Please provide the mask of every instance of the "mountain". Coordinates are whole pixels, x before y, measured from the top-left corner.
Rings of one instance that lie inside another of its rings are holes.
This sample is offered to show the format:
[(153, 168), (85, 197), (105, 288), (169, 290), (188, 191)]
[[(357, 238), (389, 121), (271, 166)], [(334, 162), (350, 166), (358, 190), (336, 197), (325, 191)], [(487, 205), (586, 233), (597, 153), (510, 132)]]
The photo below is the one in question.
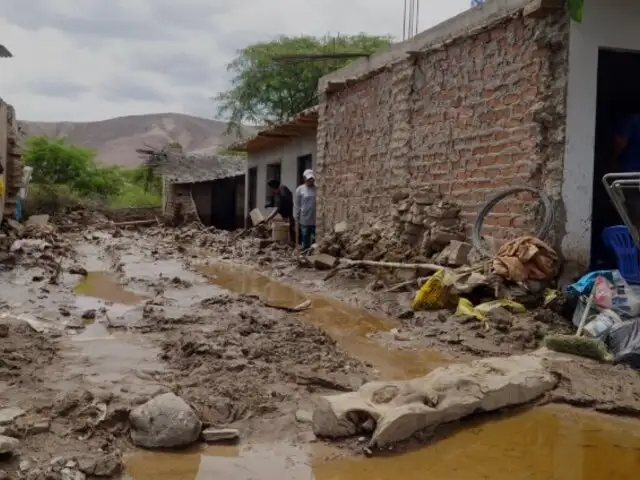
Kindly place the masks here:
[[(103, 165), (136, 166), (143, 162), (135, 150), (146, 146), (160, 148), (171, 142), (179, 142), (186, 152), (199, 153), (214, 153), (239, 139), (235, 135), (226, 135), (227, 123), (183, 114), (167, 113), (165, 114), (150, 114), (120, 117), (94, 122), (21, 122), (26, 133), (30, 136), (67, 137), (70, 142), (94, 148), (97, 152), (97, 160)], [(255, 131), (250, 128), (244, 128), (243, 136), (251, 136)]]

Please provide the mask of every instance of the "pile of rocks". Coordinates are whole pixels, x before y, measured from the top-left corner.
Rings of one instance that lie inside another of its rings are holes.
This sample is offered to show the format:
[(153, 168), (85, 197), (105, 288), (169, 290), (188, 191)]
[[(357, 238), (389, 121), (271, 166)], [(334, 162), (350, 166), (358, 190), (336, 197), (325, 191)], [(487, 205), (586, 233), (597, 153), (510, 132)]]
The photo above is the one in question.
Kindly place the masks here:
[(343, 257), (355, 260), (380, 260), (396, 262), (406, 261), (425, 262), (440, 252), (453, 241), (461, 242), (465, 239), (464, 224), (460, 217), (460, 207), (444, 199), (428, 187), (412, 194), (404, 192), (393, 197), (393, 211), (389, 223), (378, 222), (357, 232), (350, 229), (344, 222), (337, 225), (333, 232), (325, 237), (319, 244), (319, 251), (336, 257)]

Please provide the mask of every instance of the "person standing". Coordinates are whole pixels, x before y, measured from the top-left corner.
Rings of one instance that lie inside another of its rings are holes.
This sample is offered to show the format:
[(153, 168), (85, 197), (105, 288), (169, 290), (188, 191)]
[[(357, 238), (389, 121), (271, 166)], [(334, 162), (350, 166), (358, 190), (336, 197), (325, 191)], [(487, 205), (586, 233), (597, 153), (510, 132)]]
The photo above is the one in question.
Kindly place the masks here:
[(273, 179), (268, 182), (268, 186), (271, 191), (271, 196), (270, 203), (266, 205), (266, 208), (275, 208), (275, 209), (264, 222), (270, 222), (278, 213), (289, 225), (289, 239), (292, 245), (296, 245), (296, 223), (293, 217), (294, 204), (292, 191), (287, 186), (281, 185), (280, 181), (276, 179)]
[(299, 226), (301, 236), (300, 240), (302, 251), (308, 250), (315, 241), (316, 223), (316, 194), (315, 177), (313, 171), (309, 169), (304, 171), (303, 176), (304, 183), (296, 189), (294, 205), (294, 217), (296, 222)]

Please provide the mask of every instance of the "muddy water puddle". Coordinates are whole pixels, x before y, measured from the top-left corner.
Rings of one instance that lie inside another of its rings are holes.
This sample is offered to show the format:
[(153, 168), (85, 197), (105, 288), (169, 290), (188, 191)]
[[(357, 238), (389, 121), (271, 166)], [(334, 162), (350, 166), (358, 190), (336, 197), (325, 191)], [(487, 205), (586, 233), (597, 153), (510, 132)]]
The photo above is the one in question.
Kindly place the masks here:
[(433, 352), (425, 351), (390, 350), (369, 338), (370, 334), (390, 330), (398, 325), (391, 321), (374, 315), (362, 309), (351, 306), (343, 302), (315, 294), (304, 293), (288, 285), (243, 267), (220, 265), (199, 266), (198, 271), (209, 279), (213, 283), (228, 290), (238, 293), (256, 295), (270, 304), (293, 308), (300, 305), (307, 300), (311, 300), (311, 308), (299, 314), (303, 319), (321, 328), (335, 339), (345, 351), (354, 357), (371, 364), (378, 370), (382, 379), (407, 379), (423, 375), (431, 370), (448, 362), (444, 357)]
[(251, 446), (235, 450), (234, 447), (211, 448), (189, 453), (160, 454), (143, 452), (128, 458), (127, 467), (131, 480), (203, 480), (214, 479), (227, 480), (280, 479), (303, 480), (420, 480), (484, 480), (570, 480), (635, 479), (640, 469), (640, 421), (614, 418), (561, 406), (548, 406), (516, 414), (509, 414), (478, 421), (425, 448), (396, 456), (367, 458), (357, 457), (336, 459), (336, 450), (322, 444), (314, 444), (307, 447), (265, 446)]
[(135, 305), (146, 299), (147, 297), (130, 291), (120, 284), (114, 276), (108, 272), (94, 271), (89, 273), (75, 286), (74, 291), (77, 295), (96, 298), (105, 301), (125, 305)]

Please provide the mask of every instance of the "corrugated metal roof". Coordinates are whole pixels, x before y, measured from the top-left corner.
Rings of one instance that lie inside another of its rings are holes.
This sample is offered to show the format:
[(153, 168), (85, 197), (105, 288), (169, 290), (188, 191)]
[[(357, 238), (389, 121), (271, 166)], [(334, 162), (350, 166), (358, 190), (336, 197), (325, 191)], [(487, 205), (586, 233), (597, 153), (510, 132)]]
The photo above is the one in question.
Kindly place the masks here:
[(173, 153), (168, 153), (161, 156), (158, 162), (160, 170), (167, 179), (172, 183), (180, 183), (184, 184), (205, 182), (242, 175), (245, 173), (246, 161), (244, 157), (214, 155), (210, 156)]
[(245, 152), (256, 152), (276, 147), (288, 142), (293, 138), (303, 135), (311, 135), (316, 133), (318, 122), (318, 106), (316, 105), (305, 110), (294, 117), (287, 121), (260, 131), (254, 136), (248, 139), (235, 143), (229, 147), (229, 150)]

